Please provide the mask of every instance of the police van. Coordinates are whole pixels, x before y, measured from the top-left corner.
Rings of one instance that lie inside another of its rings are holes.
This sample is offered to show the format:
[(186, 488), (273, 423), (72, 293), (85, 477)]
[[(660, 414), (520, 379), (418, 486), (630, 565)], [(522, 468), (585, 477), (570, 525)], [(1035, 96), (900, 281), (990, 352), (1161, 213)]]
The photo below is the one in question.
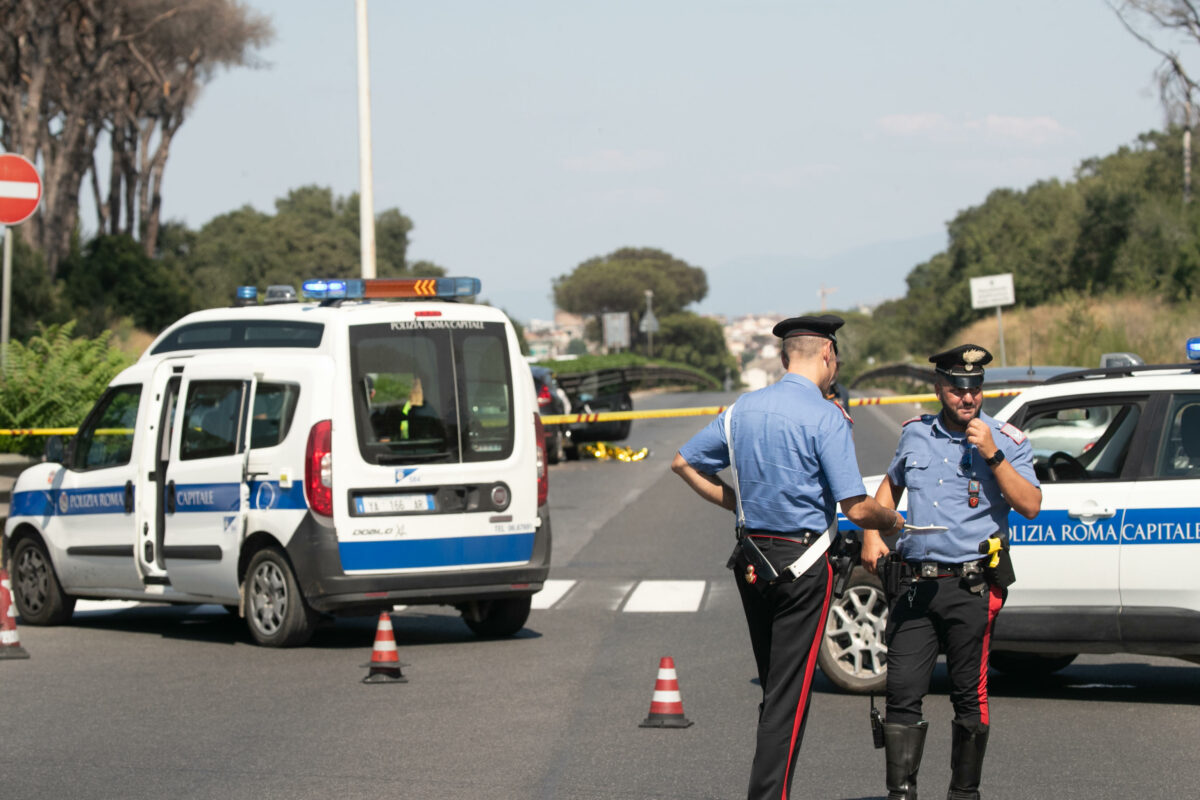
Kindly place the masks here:
[(445, 604), (459, 608), (468, 627), (483, 636), (508, 636), (521, 629), (549, 570), (551, 539), (544, 440), (532, 379), (511, 323), (500, 310), (457, 300), (478, 294), (480, 281), (469, 277), (413, 280), (314, 280), (303, 283), (305, 301), (258, 305), (254, 289), (239, 288), (240, 306), (192, 313), (163, 331), (136, 363), (116, 377), (65, 448), (48, 445), (52, 458), (23, 472), (15, 484), (4, 534), (17, 608), (24, 624), (60, 624), (70, 619), (77, 598), (111, 598), (178, 603), (216, 603), (245, 617), (254, 640), (264, 646), (295, 646), (308, 640), (322, 614), (372, 614), (397, 604)]
[[(1129, 365), (1060, 373), (1018, 395), (993, 416), (1016, 426), (1029, 438), (1043, 495), (1040, 513), (1030, 521), (1013, 512), (1009, 518), (1012, 561), (1017, 579), (994, 626), (990, 664), (1004, 672), (1030, 675), (1047, 674), (1068, 666), (1079, 653), (1127, 653), (1174, 656), (1200, 663), (1200, 433), (1200, 337), (1187, 342), (1188, 363), (1177, 365)], [(854, 691), (882, 691), (886, 678), (886, 600), (877, 580), (860, 568), (845, 595), (832, 607), (820, 656), (823, 672), (842, 688)], [(883, 476), (866, 481), (872, 494)], [(841, 517), (842, 528), (854, 527)]]

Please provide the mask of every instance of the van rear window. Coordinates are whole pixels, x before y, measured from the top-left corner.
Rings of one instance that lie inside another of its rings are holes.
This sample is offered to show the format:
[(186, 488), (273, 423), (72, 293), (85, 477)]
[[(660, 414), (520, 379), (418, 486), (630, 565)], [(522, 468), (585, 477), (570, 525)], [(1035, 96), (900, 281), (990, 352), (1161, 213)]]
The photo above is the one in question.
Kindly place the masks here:
[(256, 319), (201, 322), (185, 325), (173, 331), (153, 348), (151, 354), (157, 354), (185, 350), (231, 348), (318, 348), (321, 343), (324, 327), (322, 323)]
[(512, 378), (504, 323), (430, 321), (424, 322), (352, 326), (350, 333), (350, 358), (360, 450), (368, 463), (387, 464), (501, 460), (512, 454), (513, 442)]

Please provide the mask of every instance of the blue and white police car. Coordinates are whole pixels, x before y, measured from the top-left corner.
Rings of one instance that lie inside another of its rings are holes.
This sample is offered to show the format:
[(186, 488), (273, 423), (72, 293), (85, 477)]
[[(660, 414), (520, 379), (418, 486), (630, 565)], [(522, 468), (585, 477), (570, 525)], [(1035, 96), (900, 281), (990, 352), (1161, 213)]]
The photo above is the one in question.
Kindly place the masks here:
[(77, 597), (222, 604), (243, 615), (256, 642), (271, 647), (307, 642), (321, 613), (373, 614), (397, 604), (456, 605), (473, 631), (486, 636), (510, 635), (522, 628), (549, 569), (551, 540), (544, 441), (532, 379), (509, 319), (497, 309), (453, 300), (479, 293), (479, 282), (471, 277), (414, 280), (313, 280), (303, 284), (304, 301), (258, 304), (254, 290), (243, 291), (240, 306), (192, 313), (166, 329), (135, 364), (116, 377), (57, 460), (29, 468), (17, 479), (4, 532), (17, 608), (25, 624), (60, 624), (70, 619)]
[[(1030, 521), (1013, 512), (1009, 518), (1012, 559), (1017, 578), (993, 632), (991, 665), (1002, 671), (1044, 675), (1067, 666), (1080, 653), (1129, 653), (1176, 656), (1200, 663), (1200, 447), (1200, 337), (1187, 342), (1188, 363), (1176, 365), (1133, 365), (1066, 372), (1022, 392), (994, 415), (1024, 431), (1032, 446), (1044, 497), (1039, 515)], [(882, 691), (886, 676), (886, 603), (877, 580), (860, 568), (843, 598), (834, 602), (819, 660), (826, 675), (845, 690)], [(872, 494), (882, 476), (866, 481)]]

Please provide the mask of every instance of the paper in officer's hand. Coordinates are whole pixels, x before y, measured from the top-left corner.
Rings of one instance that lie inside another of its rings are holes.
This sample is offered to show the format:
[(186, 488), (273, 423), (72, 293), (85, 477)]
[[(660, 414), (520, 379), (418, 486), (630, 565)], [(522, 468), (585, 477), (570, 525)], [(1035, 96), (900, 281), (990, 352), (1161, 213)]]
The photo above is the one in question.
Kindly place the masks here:
[(907, 523), (903, 526), (902, 532), (906, 534), (920, 535), (943, 532), (947, 531), (949, 527), (933, 525), (920, 526)]

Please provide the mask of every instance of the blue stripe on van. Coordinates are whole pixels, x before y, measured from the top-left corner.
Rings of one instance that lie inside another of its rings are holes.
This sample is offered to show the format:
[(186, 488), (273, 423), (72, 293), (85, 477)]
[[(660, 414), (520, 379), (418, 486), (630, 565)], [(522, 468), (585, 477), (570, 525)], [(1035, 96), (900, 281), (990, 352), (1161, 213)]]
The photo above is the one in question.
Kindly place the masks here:
[[(123, 485), (114, 486), (65, 490), (53, 489), (15, 492), (10, 502), (10, 516), (65, 516), (89, 514), (125, 514)], [(176, 486), (176, 513), (215, 512), (237, 511), (239, 505), (240, 483), (220, 483), (216, 484), (181, 484)], [(277, 481), (252, 481), (250, 487), (250, 509), (307, 509), (302, 481), (293, 481), (289, 489), (282, 489)]]
[(401, 540), (366, 542), (340, 542), (339, 549), (343, 569), (347, 571), (480, 565), (529, 561), (532, 556), (534, 541), (534, 532), (514, 534), (418, 540)]

